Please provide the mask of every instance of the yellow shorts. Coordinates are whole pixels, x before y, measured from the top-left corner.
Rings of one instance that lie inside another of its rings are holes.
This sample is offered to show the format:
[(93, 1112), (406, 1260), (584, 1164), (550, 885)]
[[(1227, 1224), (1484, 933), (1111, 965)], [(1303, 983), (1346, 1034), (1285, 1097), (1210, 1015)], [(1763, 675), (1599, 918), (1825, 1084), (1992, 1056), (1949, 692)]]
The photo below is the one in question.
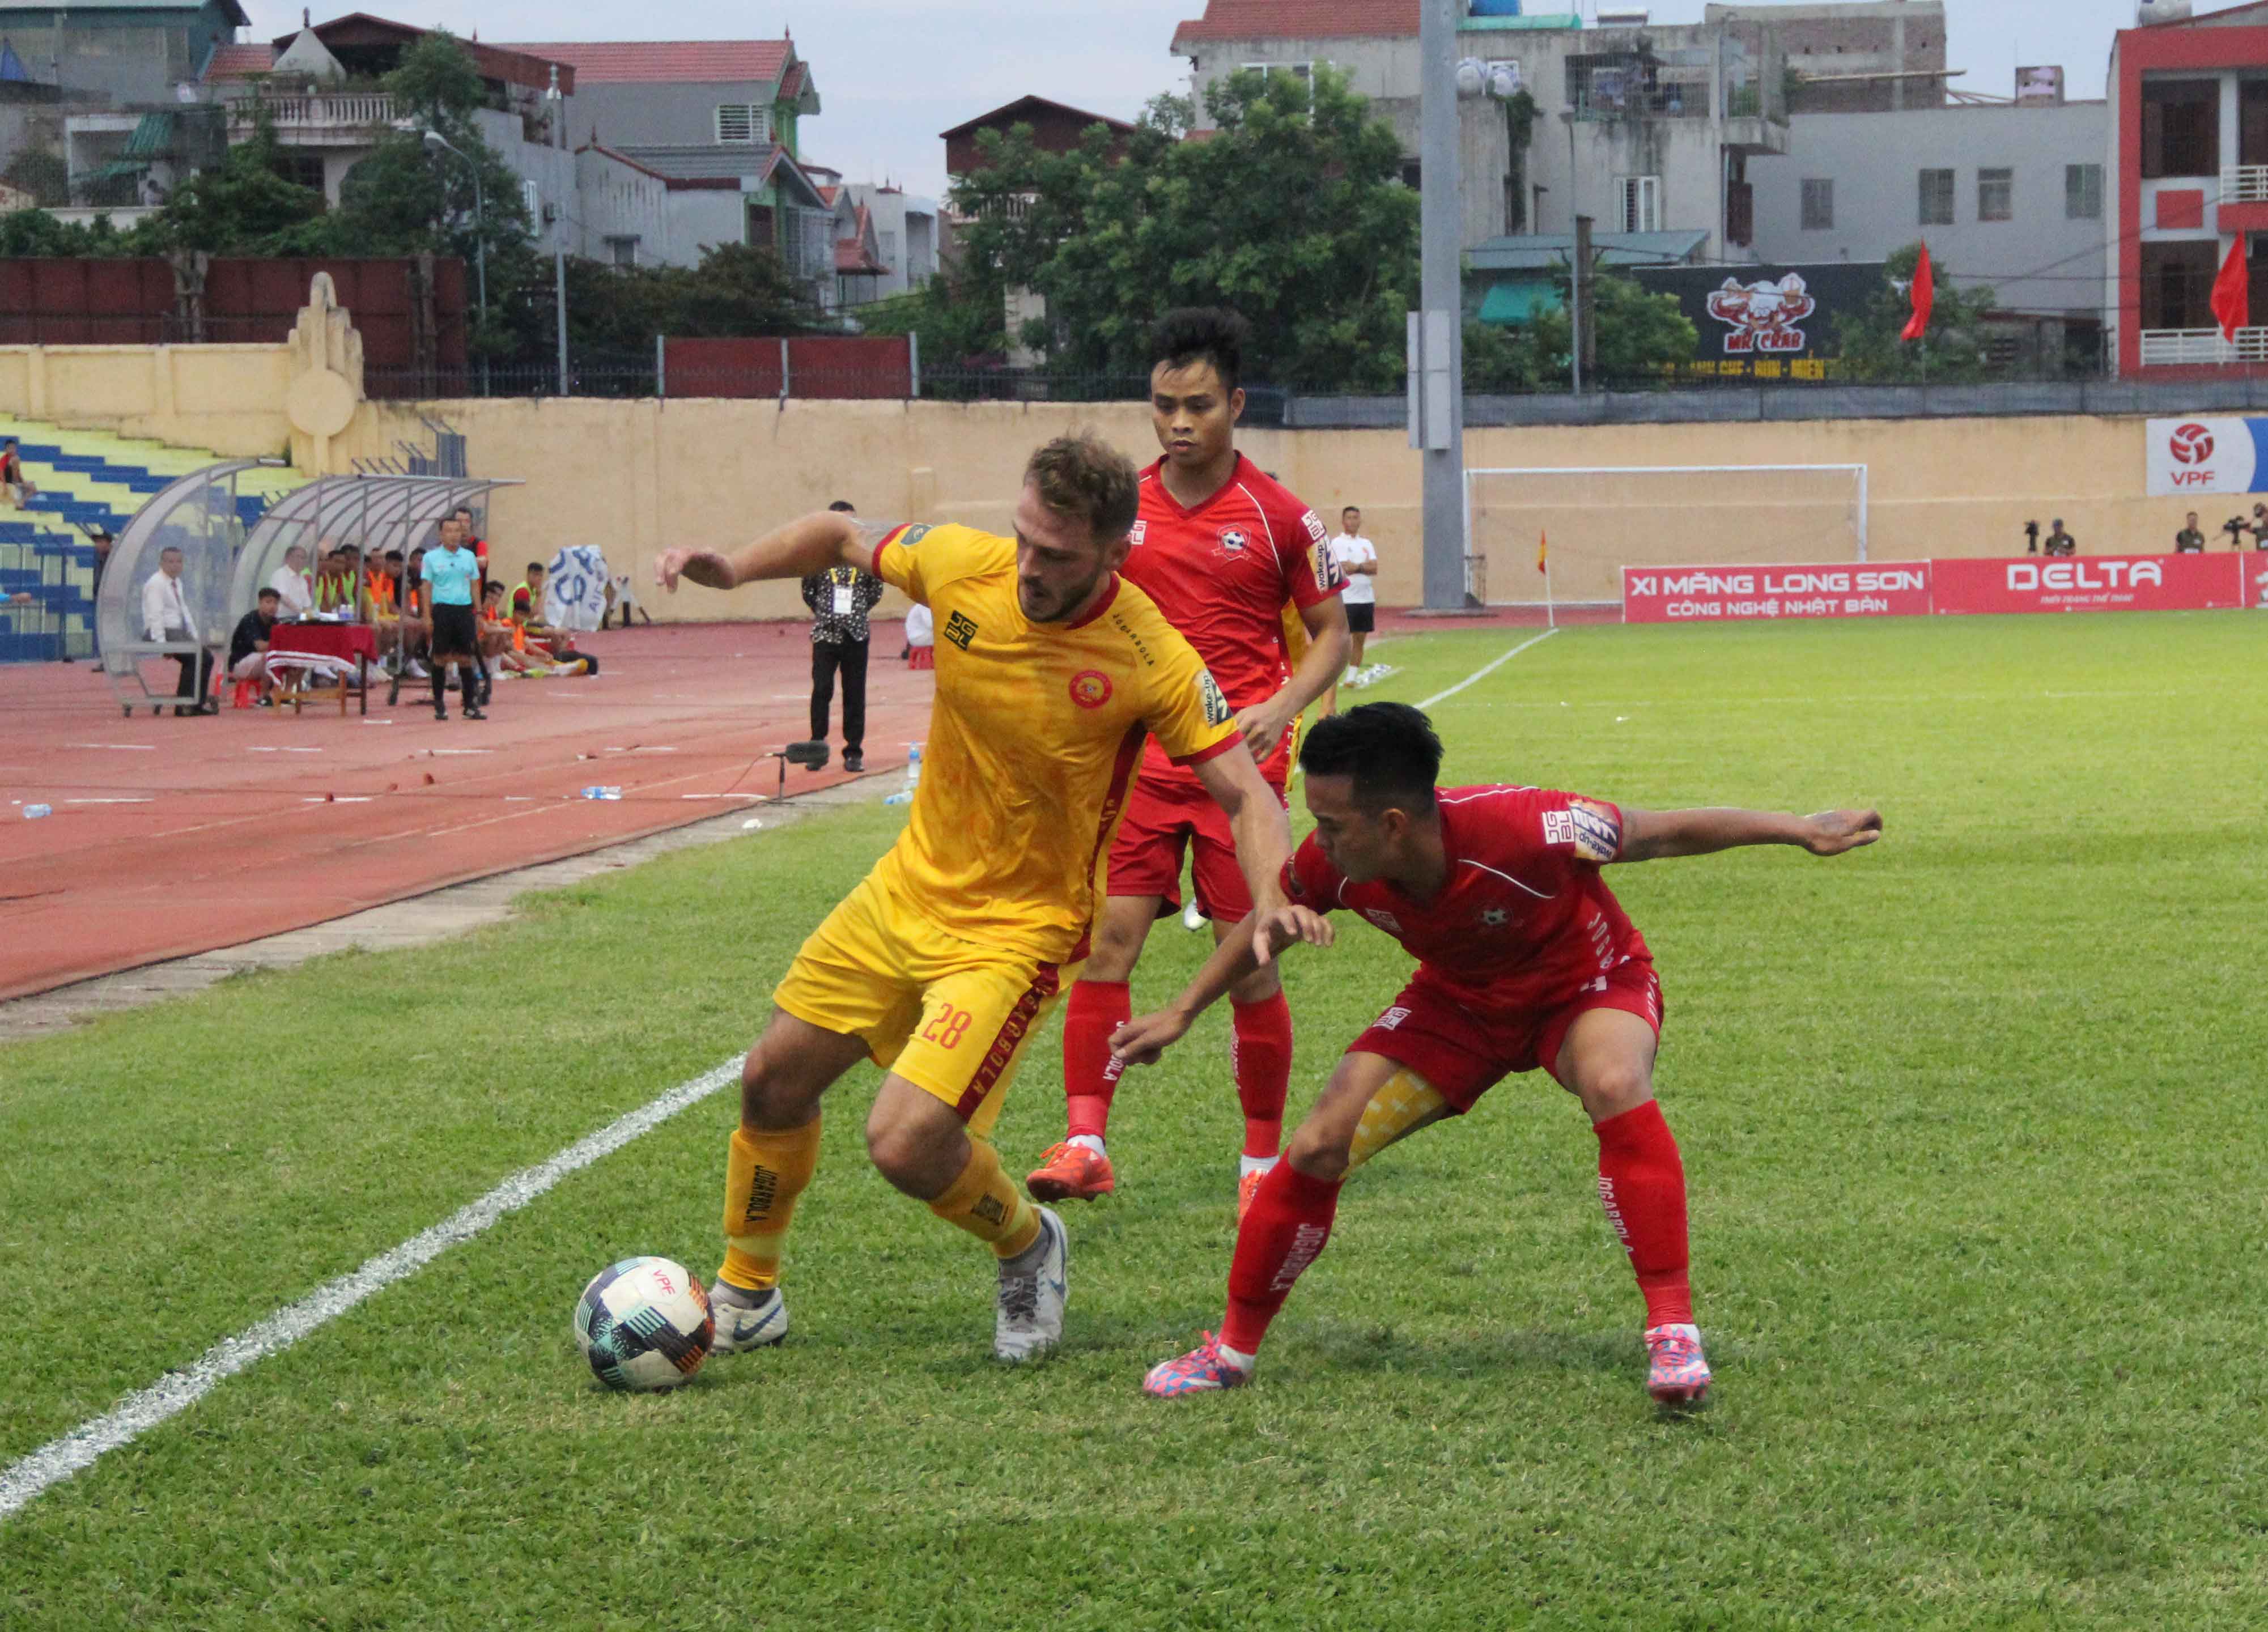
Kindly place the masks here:
[(895, 903), (871, 874), (854, 889), (807, 939), (773, 996), (780, 1010), (821, 1029), (861, 1038), (876, 1063), (925, 1090), (954, 1109), (974, 1136), (989, 1136), (1027, 1046), (1077, 972), (953, 936)]

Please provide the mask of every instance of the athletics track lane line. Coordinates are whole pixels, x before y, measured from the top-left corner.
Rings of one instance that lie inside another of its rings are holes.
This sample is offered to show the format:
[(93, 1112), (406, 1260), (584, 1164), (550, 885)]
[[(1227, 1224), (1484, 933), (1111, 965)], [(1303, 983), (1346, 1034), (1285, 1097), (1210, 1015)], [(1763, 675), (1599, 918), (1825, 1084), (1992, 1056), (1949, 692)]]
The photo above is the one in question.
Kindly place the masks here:
[(1552, 628), (1517, 644), (1458, 683), (1424, 700), (1416, 706), (1421, 709), (1427, 709), (1469, 687), (1521, 653), (1548, 639), (1559, 631)]
[(446, 1219), (210, 1349), (195, 1361), (122, 1400), (113, 1410), (75, 1429), (0, 1470), (0, 1522), (19, 1511), (51, 1487), (191, 1407), (227, 1378), (297, 1342), (384, 1289), (410, 1275), (450, 1248), (475, 1238), (503, 1218), (530, 1204), (569, 1175), (602, 1158), (740, 1078), (742, 1062), (736, 1057), (660, 1095), (535, 1166), (519, 1171)]

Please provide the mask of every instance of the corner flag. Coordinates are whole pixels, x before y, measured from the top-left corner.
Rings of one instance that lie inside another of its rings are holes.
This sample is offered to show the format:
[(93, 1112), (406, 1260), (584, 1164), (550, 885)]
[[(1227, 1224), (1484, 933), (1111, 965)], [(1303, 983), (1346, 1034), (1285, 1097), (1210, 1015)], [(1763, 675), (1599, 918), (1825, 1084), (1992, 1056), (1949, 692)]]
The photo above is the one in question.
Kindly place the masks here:
[(1548, 533), (1540, 534), (1538, 555), (1536, 560), (1536, 569), (1539, 573), (1548, 573)]

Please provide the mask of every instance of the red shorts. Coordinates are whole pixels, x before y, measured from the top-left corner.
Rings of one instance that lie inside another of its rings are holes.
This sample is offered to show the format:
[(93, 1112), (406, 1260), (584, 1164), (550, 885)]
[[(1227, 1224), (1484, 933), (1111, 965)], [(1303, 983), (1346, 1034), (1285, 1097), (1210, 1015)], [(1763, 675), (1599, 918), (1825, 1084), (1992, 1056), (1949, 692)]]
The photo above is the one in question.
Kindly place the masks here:
[(1348, 1051), (1376, 1054), (1404, 1066), (1431, 1084), (1461, 1115), (1506, 1075), (1553, 1068), (1569, 1031), (1580, 1015), (1593, 1010), (1616, 1010), (1639, 1015), (1660, 1032), (1663, 1010), (1660, 981), (1650, 959), (1630, 959), (1597, 979), (1569, 1002), (1550, 1009), (1486, 1013), (1421, 972), (1371, 1027), (1352, 1043)]
[[(1229, 819), (1200, 783), (1175, 782), (1160, 788), (1138, 782), (1108, 858), (1108, 895), (1161, 897), (1167, 912), (1179, 911), (1184, 852), (1192, 852), (1196, 894), (1201, 911), (1217, 923), (1234, 924), (1252, 911), (1251, 895), (1238, 863)], [(1279, 802), (1285, 799), (1282, 778), (1289, 761), (1281, 754), (1263, 770)]]

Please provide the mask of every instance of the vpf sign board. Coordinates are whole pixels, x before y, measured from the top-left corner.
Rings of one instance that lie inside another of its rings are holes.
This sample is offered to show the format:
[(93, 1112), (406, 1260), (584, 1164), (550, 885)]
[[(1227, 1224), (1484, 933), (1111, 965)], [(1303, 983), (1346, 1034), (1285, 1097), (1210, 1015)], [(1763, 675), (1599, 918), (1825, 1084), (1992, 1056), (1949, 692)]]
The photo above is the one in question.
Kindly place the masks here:
[(2199, 496), (2219, 494), (2241, 495), (2268, 491), (2268, 418), (2202, 416), (2179, 419), (2155, 419), (2146, 422), (2147, 491), (2154, 496)]

